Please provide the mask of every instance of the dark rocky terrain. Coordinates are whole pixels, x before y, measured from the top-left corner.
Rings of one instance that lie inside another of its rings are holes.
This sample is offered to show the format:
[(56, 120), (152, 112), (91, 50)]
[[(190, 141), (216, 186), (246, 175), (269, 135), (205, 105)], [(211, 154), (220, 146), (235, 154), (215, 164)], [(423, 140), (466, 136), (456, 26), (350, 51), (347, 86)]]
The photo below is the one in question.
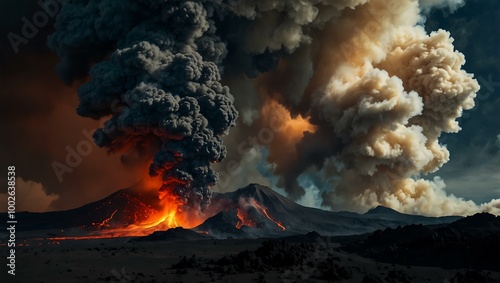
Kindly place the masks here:
[(414, 224), (401, 227), (378, 230), (350, 243), (346, 243), (342, 249), (349, 252), (354, 252), (381, 262), (396, 263), (405, 265), (436, 266), (447, 268), (470, 268), (500, 271), (500, 217), (485, 213), (481, 213), (461, 219), (449, 224), (423, 226)]

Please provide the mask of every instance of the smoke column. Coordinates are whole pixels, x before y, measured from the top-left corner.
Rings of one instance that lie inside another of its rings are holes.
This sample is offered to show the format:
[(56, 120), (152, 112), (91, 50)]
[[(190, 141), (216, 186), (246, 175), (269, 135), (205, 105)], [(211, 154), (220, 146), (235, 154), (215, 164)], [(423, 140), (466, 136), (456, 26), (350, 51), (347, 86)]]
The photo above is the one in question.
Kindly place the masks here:
[(227, 153), (220, 138), (235, 124), (237, 115), (229, 88), (220, 84), (220, 65), (226, 53), (225, 45), (215, 33), (214, 23), (210, 20), (214, 11), (203, 1), (70, 1), (65, 3), (57, 20), (56, 31), (49, 40), (50, 47), (56, 50), (61, 59), (58, 69), (59, 74), (67, 82), (86, 74), (91, 64), (96, 63), (90, 70), (91, 80), (82, 86), (78, 93), (80, 104), (77, 111), (82, 116), (97, 119), (108, 118), (103, 128), (97, 130), (94, 136), (96, 143), (112, 152), (122, 152), (137, 149), (143, 153), (154, 151), (150, 168), (150, 176), (162, 175), (164, 184), (161, 190), (175, 193), (183, 204), (206, 206), (210, 201), (210, 187), (216, 183), (217, 175), (210, 167), (210, 163), (221, 161)]
[[(237, 143), (256, 130), (278, 120), (285, 130), (278, 131), (267, 145), (267, 161), (281, 188), (293, 199), (299, 199), (306, 194), (298, 179), (324, 180), (322, 197), (322, 205), (362, 210), (380, 204), (407, 212), (436, 215), (447, 214), (467, 214), (485, 210), (500, 214), (500, 200), (480, 205), (446, 194), (442, 179), (424, 180), (423, 175), (435, 172), (449, 160), (450, 154), (438, 138), (444, 133), (455, 133), (461, 130), (457, 122), (463, 110), (472, 109), (479, 86), (473, 76), (461, 69), (465, 61), (464, 56), (455, 50), (449, 33), (442, 30), (427, 34), (421, 24), (426, 18), (421, 14), (435, 8), (457, 9), (464, 1), (450, 0), (320, 0), (161, 1), (157, 0), (125, 1), (71, 0), (64, 4), (49, 44), (62, 60), (57, 70), (66, 83), (90, 73), (92, 79), (79, 89), (79, 114), (96, 119), (109, 118), (104, 127), (95, 133), (96, 143), (114, 152), (133, 150), (154, 152), (149, 174), (163, 176), (165, 190), (173, 191), (186, 203), (209, 204), (210, 188), (217, 182), (217, 176), (209, 163), (222, 162), (227, 152), (220, 139), (236, 124), (237, 108), (242, 114), (237, 131), (226, 138), (230, 154), (236, 154)], [(234, 98), (222, 81), (231, 86)]]

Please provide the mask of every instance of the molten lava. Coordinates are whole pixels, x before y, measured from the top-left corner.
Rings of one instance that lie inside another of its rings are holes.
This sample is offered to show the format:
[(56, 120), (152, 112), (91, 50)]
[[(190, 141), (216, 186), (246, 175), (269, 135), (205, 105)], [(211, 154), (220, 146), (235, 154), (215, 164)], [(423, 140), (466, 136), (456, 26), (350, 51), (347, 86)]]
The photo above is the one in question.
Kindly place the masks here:
[(157, 230), (164, 230), (177, 227), (192, 228), (202, 223), (204, 219), (197, 217), (200, 213), (195, 208), (191, 208), (191, 211), (187, 211), (182, 201), (170, 190), (162, 190), (161, 199), (160, 201), (162, 209), (150, 217), (142, 223), (137, 225), (147, 229), (153, 228)]
[(206, 218), (201, 212), (199, 208), (186, 206), (179, 196), (174, 193), (175, 186), (184, 185), (175, 181), (162, 181), (157, 178), (152, 178), (148, 180), (148, 186), (154, 186), (153, 180), (156, 180), (156, 188), (161, 188), (159, 194), (159, 209), (155, 211), (144, 221), (135, 224), (128, 227), (131, 231), (140, 231), (149, 233), (160, 230), (167, 230), (171, 228), (181, 227), (189, 229), (200, 225)]
[(238, 209), (237, 212), (237, 216), (239, 219), (239, 220), (236, 225), (237, 230), (238, 229), (241, 229), (242, 226), (246, 226), (255, 227), (257, 226), (257, 222), (256, 220), (251, 218), (248, 214), (240, 209)]
[(260, 212), (265, 216), (271, 221), (275, 223), (278, 227), (282, 229), (283, 231), (286, 230), (286, 227), (280, 222), (276, 220), (270, 216), (269, 215), (267, 211), (267, 208), (265, 208), (258, 203), (258, 202), (253, 199), (251, 199), (251, 200), (256, 208), (258, 208), (259, 212)]
[(111, 214), (112, 215), (101, 222), (93, 223), (91, 224), (94, 226), (99, 230), (104, 226), (105, 227), (109, 227), (109, 222), (114, 216), (118, 210), (113, 210), (115, 211)]
[[(89, 235), (81, 236), (58, 236), (49, 238), (56, 240), (72, 240), (95, 239), (123, 237), (145, 236), (160, 230), (167, 230), (171, 228), (181, 227), (189, 229), (198, 226), (207, 218), (213, 215), (204, 215), (199, 208), (186, 206), (174, 192), (174, 186), (179, 183), (165, 182), (160, 180), (162, 179), (148, 177), (145, 182), (141, 183), (141, 190), (149, 190), (156, 187), (156, 191), (161, 188), (158, 198), (147, 205), (137, 199), (128, 197), (126, 198), (127, 204), (126, 208), (122, 210), (114, 209), (104, 220), (97, 222), (93, 222), (89, 225), (80, 227), (87, 230), (90, 228), (92, 231)], [(98, 207), (97, 210), (109, 211), (111, 204), (118, 196)], [(127, 216), (124, 224), (123, 220), (123, 215)], [(115, 220), (119, 214), (121, 220)]]
[[(284, 231), (286, 230), (286, 227), (280, 222), (271, 217), (267, 211), (267, 208), (260, 204), (253, 198), (250, 198), (245, 200), (246, 203), (243, 204), (243, 206), (252, 207), (261, 215), (265, 216), (269, 220), (274, 223), (281, 229)], [(244, 226), (258, 227), (258, 221), (249, 215), (247, 210), (238, 209), (237, 216), (239, 219), (235, 227), (239, 229)], [(241, 200), (240, 203), (241, 206)]]

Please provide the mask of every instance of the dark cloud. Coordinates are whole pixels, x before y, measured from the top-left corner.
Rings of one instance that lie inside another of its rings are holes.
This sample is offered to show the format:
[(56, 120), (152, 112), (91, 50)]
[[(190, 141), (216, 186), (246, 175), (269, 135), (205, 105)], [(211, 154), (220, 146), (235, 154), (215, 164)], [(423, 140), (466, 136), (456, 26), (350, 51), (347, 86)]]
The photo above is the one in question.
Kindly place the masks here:
[(498, 53), (499, 33), (491, 32), (500, 26), (500, 19), (496, 16), (500, 10), (500, 2), (493, 1), (467, 0), (465, 6), (451, 13), (445, 10), (435, 10), (430, 13), (425, 24), (427, 30), (433, 30), (439, 27), (449, 31), (454, 39), (456, 48), (466, 55), (466, 61), (465, 68), (476, 75), (481, 88), (476, 99), (476, 106), (459, 120), (462, 130), (457, 134), (442, 136), (441, 141), (447, 145), (451, 155), (451, 160), (438, 173), (445, 178), (450, 191), (480, 202), (484, 202), (492, 198), (498, 197), (498, 177), (493, 168), (500, 166), (498, 148), (495, 143), (500, 132), (498, 125), (500, 121), (500, 63)]

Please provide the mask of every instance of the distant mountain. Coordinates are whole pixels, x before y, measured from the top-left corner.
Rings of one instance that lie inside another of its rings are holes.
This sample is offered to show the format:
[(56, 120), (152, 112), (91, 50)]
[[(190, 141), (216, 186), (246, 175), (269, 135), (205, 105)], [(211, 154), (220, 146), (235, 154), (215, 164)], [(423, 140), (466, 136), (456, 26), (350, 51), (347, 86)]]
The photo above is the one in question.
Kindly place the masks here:
[(431, 217), (416, 215), (404, 214), (390, 208), (382, 206), (378, 206), (363, 214), (366, 216), (372, 218), (383, 219), (387, 220), (400, 221), (407, 223), (418, 224), (425, 224), (423, 225), (446, 223), (450, 223), (459, 219), (463, 217), (457, 216)]

